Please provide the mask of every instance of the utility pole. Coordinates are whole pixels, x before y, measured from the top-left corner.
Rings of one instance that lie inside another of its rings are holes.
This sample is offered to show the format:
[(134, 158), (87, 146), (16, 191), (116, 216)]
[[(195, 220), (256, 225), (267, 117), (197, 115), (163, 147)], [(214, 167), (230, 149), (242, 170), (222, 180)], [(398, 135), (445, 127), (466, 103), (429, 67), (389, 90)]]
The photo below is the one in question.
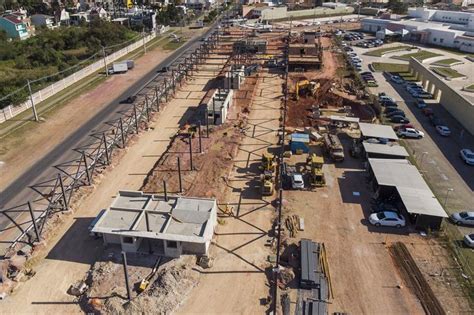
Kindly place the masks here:
[(123, 250), (121, 253), (122, 255), (124, 272), (126, 289), (127, 291), (127, 298), (129, 302), (131, 299), (131, 295), (129, 283), (128, 273), (127, 266), (127, 261), (126, 254)]
[(143, 42), (144, 54), (146, 54), (146, 48), (145, 33), (144, 29), (143, 27), (142, 36)]
[(104, 63), (104, 68), (106, 76), (107, 78), (108, 76), (108, 70), (106, 58), (106, 53), (105, 48), (106, 47), (102, 46), (103, 59)]
[(38, 115), (36, 109), (33, 97), (32, 92), (30, 81), (28, 78), (27, 83), (29, 92), (30, 100), (32, 108), (35, 121), (39, 121)]

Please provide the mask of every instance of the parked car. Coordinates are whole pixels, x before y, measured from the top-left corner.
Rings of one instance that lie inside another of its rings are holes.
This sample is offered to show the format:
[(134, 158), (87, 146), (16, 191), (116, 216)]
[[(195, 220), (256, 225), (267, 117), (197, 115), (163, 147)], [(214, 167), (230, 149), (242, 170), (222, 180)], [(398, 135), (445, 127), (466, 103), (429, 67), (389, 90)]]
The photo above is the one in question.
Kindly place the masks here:
[(427, 106), (426, 102), (422, 99), (417, 99), (415, 102), (416, 107), (420, 109), (423, 109), (427, 107)]
[(291, 177), (291, 182), (293, 190), (294, 189), (304, 189), (304, 182), (302, 174), (298, 173), (294, 173)]
[(422, 108), (422, 112), (425, 116), (429, 116), (434, 115), (433, 109), (431, 108), (427, 108), (427, 107), (423, 109)]
[(451, 214), (450, 218), (452, 222), (458, 225), (467, 225), (474, 226), (474, 211), (462, 211), (464, 212), (459, 212)]
[(433, 95), (430, 93), (423, 91), (418, 91), (420, 92), (416, 92), (411, 95), (416, 98), (429, 99), (433, 98)]
[(406, 117), (405, 113), (403, 111), (399, 110), (398, 111), (394, 111), (386, 114), (387, 117), (399, 116)]
[(387, 226), (400, 228), (405, 226), (406, 224), (405, 218), (400, 214), (396, 212), (388, 211), (380, 211), (382, 212), (372, 213), (369, 217), (369, 221), (372, 225), (379, 226)]
[(429, 116), (431, 124), (434, 126), (443, 125), (445, 125), (445, 123), (439, 118), (435, 115), (434, 114), (430, 116)]
[(463, 241), (465, 245), (471, 248), (474, 248), (474, 233), (470, 234), (468, 234), (464, 236)]
[(470, 165), (474, 165), (474, 153), (472, 150), (468, 149), (462, 149), (460, 152), (461, 159), (462, 158), (465, 162), (466, 164)]
[(413, 138), (420, 139), (424, 137), (424, 133), (421, 131), (417, 130), (413, 128), (405, 128), (407, 129), (399, 130), (397, 133), (398, 136), (402, 138)]
[(391, 75), (390, 80), (395, 83), (398, 84), (402, 84), (404, 81), (400, 76), (396, 75)]
[(385, 106), (384, 113), (388, 114), (386, 113), (389, 113), (399, 111), (401, 110), (398, 107), (388, 106), (386, 108)]
[(393, 128), (395, 131), (400, 130), (406, 129), (409, 128), (414, 128), (412, 129), (416, 128), (411, 124), (401, 124), (403, 125), (398, 125), (393, 127)]
[(434, 128), (436, 128), (436, 130), (440, 135), (445, 136), (449, 136), (451, 135), (451, 131), (450, 131), (449, 127), (442, 125), (438, 125)]
[(407, 118), (402, 116), (397, 115), (395, 116), (390, 117), (390, 121), (394, 123), (407, 123), (411, 122)]

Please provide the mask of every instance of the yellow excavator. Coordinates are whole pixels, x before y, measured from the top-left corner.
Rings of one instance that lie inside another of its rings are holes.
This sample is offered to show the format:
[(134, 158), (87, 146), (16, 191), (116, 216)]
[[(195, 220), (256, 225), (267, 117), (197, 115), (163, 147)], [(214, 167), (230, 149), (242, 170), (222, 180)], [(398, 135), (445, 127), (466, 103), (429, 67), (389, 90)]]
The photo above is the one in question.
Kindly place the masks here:
[(273, 155), (269, 153), (264, 153), (262, 154), (261, 167), (262, 171), (269, 171), (273, 172), (274, 171), (276, 166), (275, 159), (274, 155)]
[(313, 154), (309, 155), (307, 159), (307, 163), (310, 167), (310, 175), (309, 177), (311, 186), (316, 187), (322, 187), (326, 185), (325, 177), (323, 171), (322, 172), (322, 167), (324, 163), (324, 160), (322, 156), (319, 156), (313, 153)]
[(306, 95), (310, 95), (314, 96), (319, 88), (320, 87), (320, 83), (319, 82), (311, 81), (304, 79), (306, 80), (301, 80), (298, 82), (296, 84), (295, 99), (299, 101), (300, 93), (304, 92)]

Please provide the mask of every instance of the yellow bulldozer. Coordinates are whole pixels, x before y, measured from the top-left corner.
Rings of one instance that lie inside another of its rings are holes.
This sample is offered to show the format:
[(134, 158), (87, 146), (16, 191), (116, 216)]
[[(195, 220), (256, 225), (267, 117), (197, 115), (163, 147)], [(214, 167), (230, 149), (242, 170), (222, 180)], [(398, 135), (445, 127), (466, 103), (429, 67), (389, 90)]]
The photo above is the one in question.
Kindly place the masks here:
[(301, 94), (315, 96), (320, 86), (320, 82), (311, 81), (304, 79), (306, 80), (301, 80), (296, 83), (295, 99), (298, 100)]
[(323, 171), (322, 172), (322, 167), (324, 163), (324, 160), (322, 156), (319, 156), (313, 153), (313, 154), (309, 155), (307, 159), (307, 163), (310, 167), (310, 173), (309, 175), (310, 185), (314, 187), (322, 187), (326, 185), (325, 177)]
[(267, 153), (262, 154), (261, 164), (260, 168), (262, 172), (261, 179), (261, 189), (262, 195), (268, 196), (273, 194), (274, 190), (274, 182), (273, 175), (276, 168), (276, 164), (274, 155)]
[(270, 171), (272, 172), (275, 170), (276, 164), (274, 155), (273, 155), (269, 153), (263, 153), (262, 156), (261, 165), (260, 169), (264, 172), (266, 171)]

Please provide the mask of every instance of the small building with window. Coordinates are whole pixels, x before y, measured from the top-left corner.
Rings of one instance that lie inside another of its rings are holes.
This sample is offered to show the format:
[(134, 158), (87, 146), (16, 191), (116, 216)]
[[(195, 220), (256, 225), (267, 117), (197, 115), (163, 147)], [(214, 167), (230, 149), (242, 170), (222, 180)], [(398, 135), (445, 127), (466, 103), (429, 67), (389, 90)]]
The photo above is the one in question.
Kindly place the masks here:
[(109, 208), (104, 211), (90, 231), (94, 234), (102, 236), (105, 245), (113, 244), (120, 245), (122, 250), (126, 252), (134, 252), (153, 253), (170, 257), (178, 257), (183, 254), (207, 255), (217, 220), (217, 203), (215, 199), (205, 198), (197, 198), (151, 194), (144, 193), (140, 191), (120, 191)]

